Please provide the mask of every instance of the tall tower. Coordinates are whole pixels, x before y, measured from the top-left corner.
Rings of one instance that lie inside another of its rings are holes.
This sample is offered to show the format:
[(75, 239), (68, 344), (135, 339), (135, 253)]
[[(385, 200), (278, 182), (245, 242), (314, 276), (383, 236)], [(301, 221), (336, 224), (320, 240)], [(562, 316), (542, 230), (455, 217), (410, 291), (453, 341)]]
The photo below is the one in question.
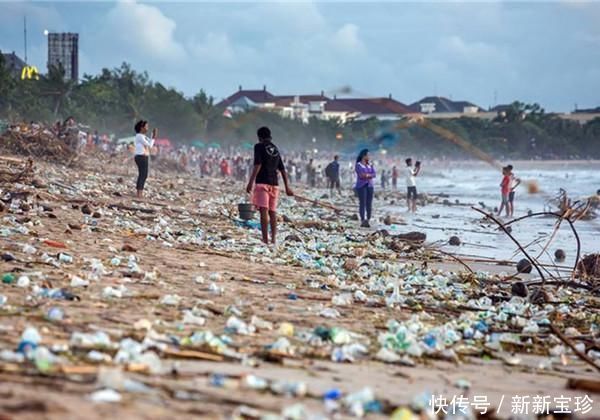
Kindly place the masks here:
[(65, 79), (78, 81), (78, 34), (74, 33), (48, 33), (48, 68), (53, 66), (58, 68), (61, 64), (65, 71)]

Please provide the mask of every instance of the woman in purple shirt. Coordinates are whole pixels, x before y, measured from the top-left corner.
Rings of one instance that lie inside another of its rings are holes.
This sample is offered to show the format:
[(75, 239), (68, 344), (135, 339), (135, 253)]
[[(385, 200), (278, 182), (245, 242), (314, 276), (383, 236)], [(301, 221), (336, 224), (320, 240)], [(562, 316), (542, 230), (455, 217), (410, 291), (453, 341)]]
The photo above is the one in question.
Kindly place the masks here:
[(356, 161), (355, 169), (357, 176), (355, 190), (359, 199), (359, 211), (361, 222), (361, 227), (370, 227), (369, 221), (371, 217), (372, 209), (372, 204), (374, 189), (373, 179), (377, 176), (374, 168), (370, 163), (368, 149), (362, 149), (359, 154)]

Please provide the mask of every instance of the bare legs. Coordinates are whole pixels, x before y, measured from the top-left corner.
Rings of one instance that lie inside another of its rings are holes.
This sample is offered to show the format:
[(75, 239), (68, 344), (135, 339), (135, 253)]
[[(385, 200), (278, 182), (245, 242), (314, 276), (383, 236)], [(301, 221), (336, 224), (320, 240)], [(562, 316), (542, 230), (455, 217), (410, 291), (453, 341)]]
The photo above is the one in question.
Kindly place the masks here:
[(276, 244), (277, 224), (276, 212), (269, 211), (270, 222), (271, 232), (271, 242), (272, 244)]
[(262, 239), (265, 244), (269, 244), (269, 224), (271, 231), (271, 243), (276, 244), (277, 224), (277, 218), (276, 212), (269, 211), (267, 208), (260, 208), (260, 219), (261, 227)]
[(505, 210), (506, 216), (507, 217), (511, 216), (510, 215), (510, 205), (508, 201), (506, 200), (502, 200), (502, 202), (497, 214), (499, 216), (501, 216), (503, 210)]

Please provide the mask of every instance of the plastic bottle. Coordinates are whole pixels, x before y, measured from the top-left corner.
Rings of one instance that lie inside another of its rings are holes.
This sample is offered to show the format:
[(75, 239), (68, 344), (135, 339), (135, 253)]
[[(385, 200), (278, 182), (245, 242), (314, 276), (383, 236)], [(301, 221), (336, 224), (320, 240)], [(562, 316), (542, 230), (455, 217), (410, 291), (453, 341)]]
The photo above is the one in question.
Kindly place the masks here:
[(333, 400), (337, 400), (341, 398), (343, 394), (341, 390), (336, 388), (334, 388), (327, 391), (323, 394), (323, 399), (326, 400), (330, 399)]
[(30, 280), (28, 276), (22, 275), (24, 276), (20, 276), (17, 281), (17, 286), (22, 288), (26, 288), (29, 287), (30, 283)]
[(253, 325), (256, 329), (263, 330), (272, 330), (273, 328), (273, 323), (260, 318), (259, 316), (253, 315), (250, 324)]
[(0, 307), (6, 304), (8, 300), (6, 296), (2, 295), (0, 295)]
[(33, 358), (36, 368), (42, 373), (50, 371), (54, 362), (56, 358), (46, 347), (40, 346), (34, 350)]
[(307, 385), (303, 382), (272, 381), (270, 388), (273, 393), (279, 395), (288, 395), (296, 397), (304, 397), (307, 392)]
[(331, 360), (335, 362), (353, 362), (359, 359), (369, 352), (368, 351), (367, 348), (361, 344), (355, 343), (347, 345), (341, 347), (337, 347), (332, 350), (331, 356)]
[(268, 388), (269, 384), (267, 380), (254, 375), (249, 374), (244, 376), (242, 382), (243, 387), (249, 389), (258, 390), (262, 391)]
[(57, 307), (53, 307), (48, 310), (48, 311), (46, 315), (46, 319), (50, 321), (55, 322), (62, 321), (64, 318), (64, 312), (61, 308)]
[(348, 344), (350, 343), (352, 339), (349, 331), (339, 327), (332, 327), (330, 330), (330, 337), (331, 341), (335, 344), (341, 345), (342, 344)]
[(294, 325), (290, 323), (286, 322), (282, 322), (279, 327), (278, 332), (280, 335), (289, 336), (291, 336), (290, 337), (294, 335)]
[(338, 318), (340, 315), (339, 311), (333, 308), (325, 308), (319, 312), (319, 315), (325, 318)]
[(120, 402), (122, 398), (118, 392), (111, 389), (103, 389), (95, 392), (90, 395), (90, 400), (95, 403), (113, 403)]
[(347, 406), (350, 413), (357, 417), (363, 417), (365, 413), (365, 405), (375, 400), (373, 392), (370, 388), (364, 388), (363, 390), (347, 395), (343, 400), (344, 404)]
[(338, 389), (332, 389), (327, 391), (326, 391), (323, 397), (326, 412), (331, 413), (338, 411), (340, 406), (339, 400), (342, 396), (342, 392)]
[(213, 294), (217, 295), (221, 295), (223, 293), (223, 289), (216, 284), (217, 283), (212, 282), (209, 286), (209, 291)]
[(160, 357), (156, 353), (152, 351), (143, 352), (136, 362), (146, 366), (151, 374), (159, 374), (163, 371), (162, 364)]
[(293, 352), (293, 348), (291, 344), (288, 339), (284, 337), (280, 337), (273, 343), (265, 347), (269, 350), (273, 350), (279, 352), (277, 353), (292, 354)]
[(176, 306), (180, 303), (181, 299), (182, 298), (178, 295), (172, 295), (168, 294), (164, 296), (163, 297), (160, 302), (162, 305), (171, 306)]
[(239, 380), (230, 377), (226, 375), (220, 374), (212, 374), (209, 378), (209, 384), (214, 387), (229, 389), (235, 389), (239, 388), (240, 382)]
[(254, 327), (250, 326), (246, 323), (233, 315), (226, 321), (226, 329), (238, 334), (247, 335), (254, 332)]
[(108, 286), (103, 289), (102, 297), (107, 299), (114, 298), (122, 298), (123, 294), (123, 292), (110, 286)]
[(342, 293), (342, 294), (332, 297), (332, 303), (337, 306), (347, 306), (352, 305), (353, 301), (353, 298), (351, 293)]
[(356, 290), (354, 293), (354, 299), (359, 302), (366, 302), (368, 299), (367, 295), (362, 291), (360, 290)]
[(73, 258), (71, 255), (64, 253), (60, 252), (57, 257), (60, 262), (64, 263), (69, 264), (73, 262)]
[(15, 278), (14, 274), (10, 273), (4, 273), (2, 277), (2, 282), (5, 284), (11, 284), (14, 282)]
[(221, 281), (222, 280), (222, 276), (220, 273), (216, 272), (212, 273), (211, 273), (209, 277), (209, 280), (213, 282)]
[(437, 344), (437, 340), (435, 336), (431, 333), (429, 333), (424, 336), (423, 341), (429, 348), (434, 349), (435, 349)]
[(37, 348), (41, 340), (41, 336), (36, 328), (29, 326), (24, 331), (22, 334), (20, 343), (19, 343), (17, 351), (22, 353), (26, 356), (29, 357), (33, 351)]
[(22, 251), (26, 254), (32, 255), (36, 253), (37, 252), (36, 248), (28, 244), (25, 244), (23, 247)]
[(71, 287), (85, 287), (89, 286), (89, 281), (83, 279), (77, 276), (73, 276), (70, 283)]

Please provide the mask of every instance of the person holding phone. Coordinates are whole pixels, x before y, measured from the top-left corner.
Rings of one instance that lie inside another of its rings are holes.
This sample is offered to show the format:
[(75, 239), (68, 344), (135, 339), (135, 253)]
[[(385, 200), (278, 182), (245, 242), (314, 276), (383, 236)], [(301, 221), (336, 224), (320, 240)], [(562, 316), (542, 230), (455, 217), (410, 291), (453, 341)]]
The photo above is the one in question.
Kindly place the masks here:
[(412, 158), (409, 158), (405, 160), (407, 167), (406, 172), (407, 194), (407, 206), (409, 212), (416, 213), (417, 190), (416, 185), (416, 177), (419, 173), (421, 168), (421, 162), (417, 161), (413, 169)]
[(153, 128), (151, 138), (147, 138), (148, 126), (148, 121), (140, 120), (135, 124), (134, 129), (136, 134), (135, 137), (135, 155), (134, 159), (138, 170), (138, 177), (136, 183), (136, 195), (139, 200), (143, 197), (143, 192), (149, 169), (149, 157), (156, 138), (158, 134), (158, 128)]

